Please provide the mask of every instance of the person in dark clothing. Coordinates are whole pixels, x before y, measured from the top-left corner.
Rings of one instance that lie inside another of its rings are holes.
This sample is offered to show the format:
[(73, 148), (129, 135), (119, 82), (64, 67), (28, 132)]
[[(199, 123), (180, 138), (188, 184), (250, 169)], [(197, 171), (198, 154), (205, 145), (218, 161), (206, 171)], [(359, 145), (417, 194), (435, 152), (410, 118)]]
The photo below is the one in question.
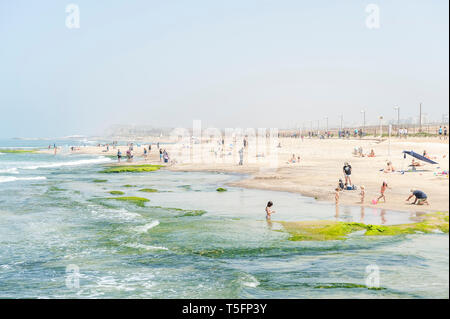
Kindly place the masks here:
[(351, 165), (347, 162), (346, 161), (343, 167), (343, 170), (345, 178), (345, 184), (352, 185), (351, 179), (350, 175), (351, 176), (352, 169)]
[(422, 205), (425, 204), (429, 205), (428, 201), (427, 200), (427, 196), (424, 192), (419, 190), (415, 190), (411, 189), (411, 195), (405, 200), (409, 202), (409, 200), (413, 197), (415, 197), (415, 199), (413, 203), (412, 204)]
[(343, 182), (342, 179), (339, 179), (339, 181), (338, 186), (340, 190), (344, 190), (344, 186), (345, 187)]

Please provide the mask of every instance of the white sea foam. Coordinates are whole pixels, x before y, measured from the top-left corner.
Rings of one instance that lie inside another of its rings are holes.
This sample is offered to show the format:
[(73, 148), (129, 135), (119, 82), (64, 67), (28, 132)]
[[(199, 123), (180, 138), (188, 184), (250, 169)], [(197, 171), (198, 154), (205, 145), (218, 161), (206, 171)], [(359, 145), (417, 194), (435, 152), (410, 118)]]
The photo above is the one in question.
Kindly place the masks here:
[(150, 229), (159, 225), (161, 223), (157, 220), (156, 220), (142, 226), (139, 226), (132, 228), (136, 231), (140, 233), (144, 233), (148, 231)]
[(138, 243), (133, 243), (129, 244), (124, 245), (131, 248), (141, 249), (150, 250), (168, 250), (168, 248), (162, 246), (158, 246), (146, 245)]
[(18, 168), (12, 167), (14, 168), (0, 169), (0, 173), (10, 173), (15, 174), (19, 173), (17, 169)]
[(77, 166), (84, 165), (97, 164), (102, 163), (111, 162), (112, 160), (103, 156), (93, 159), (87, 159), (74, 161), (62, 162), (44, 163), (31, 166), (23, 167), (21, 168), (26, 169), (32, 169), (32, 170), (40, 168), (53, 168), (69, 166)]
[(137, 213), (129, 212), (127, 210), (123, 209), (118, 209), (120, 210), (109, 210), (103, 211), (91, 210), (92, 213), (96, 216), (100, 218), (111, 219), (120, 219), (126, 221), (135, 220), (142, 217), (141, 215)]
[(248, 274), (242, 278), (242, 285), (247, 287), (254, 288), (258, 286), (259, 286), (260, 282), (253, 276)]
[(9, 182), (20, 181), (39, 180), (44, 180), (47, 178), (43, 176), (31, 177), (24, 177), (6, 176), (0, 176), (0, 183)]

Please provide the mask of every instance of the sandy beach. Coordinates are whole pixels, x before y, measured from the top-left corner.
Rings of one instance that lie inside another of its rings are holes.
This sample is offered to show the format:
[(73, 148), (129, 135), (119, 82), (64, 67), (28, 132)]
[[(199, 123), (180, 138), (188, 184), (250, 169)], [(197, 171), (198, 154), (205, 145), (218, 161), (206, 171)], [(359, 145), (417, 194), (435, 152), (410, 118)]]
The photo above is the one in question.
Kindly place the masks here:
[[(280, 138), (279, 142), (277, 168), (268, 170), (268, 163), (263, 161), (250, 163), (248, 151), (244, 157), (244, 165), (238, 166), (239, 158), (235, 155), (225, 163), (219, 160), (212, 163), (179, 163), (175, 154), (175, 146), (161, 140), (160, 148), (166, 149), (174, 163), (167, 164), (166, 169), (177, 171), (208, 171), (246, 174), (246, 177), (230, 186), (292, 192), (312, 197), (318, 200), (333, 202), (339, 178), (344, 179), (342, 168), (345, 162), (349, 162), (353, 169), (351, 177), (352, 183), (357, 186), (356, 190), (340, 192), (339, 204), (348, 205), (359, 205), (411, 212), (428, 212), (433, 211), (448, 212), (449, 181), (447, 175), (438, 174), (449, 169), (448, 150), (448, 140), (440, 140), (436, 138), (412, 138), (405, 139), (391, 138), (390, 142), (386, 139), (381, 141), (377, 139), (320, 139)], [(416, 172), (400, 172), (409, 168), (412, 159), (409, 155), (404, 159), (402, 150), (413, 150), (420, 154), (425, 150), (438, 165), (426, 164), (417, 168)], [(122, 164), (160, 163), (159, 154), (156, 144), (152, 144), (152, 149), (146, 161), (143, 157), (143, 149), (148, 144), (134, 145), (134, 158), (131, 163), (122, 158)], [(119, 148), (125, 158), (127, 146), (110, 147), (108, 153), (105, 146), (85, 146), (71, 152), (74, 153), (115, 156)], [(430, 205), (412, 205), (405, 202), (411, 189), (419, 189), (427, 194)], [(371, 201), (378, 197), (383, 180), (388, 183), (389, 188), (386, 192), (386, 202), (381, 201), (374, 206)], [(373, 148), (376, 157), (360, 157), (352, 154), (353, 150), (361, 146), (366, 156)], [(395, 172), (386, 173), (382, 172), (388, 161), (392, 162)], [(360, 203), (360, 185), (365, 186), (365, 203)], [(293, 154), (300, 157), (300, 163), (289, 163)], [(213, 148), (213, 144), (203, 144), (204, 149)], [(160, 138), (148, 138), (155, 141)], [(50, 149), (42, 152), (54, 152)]]

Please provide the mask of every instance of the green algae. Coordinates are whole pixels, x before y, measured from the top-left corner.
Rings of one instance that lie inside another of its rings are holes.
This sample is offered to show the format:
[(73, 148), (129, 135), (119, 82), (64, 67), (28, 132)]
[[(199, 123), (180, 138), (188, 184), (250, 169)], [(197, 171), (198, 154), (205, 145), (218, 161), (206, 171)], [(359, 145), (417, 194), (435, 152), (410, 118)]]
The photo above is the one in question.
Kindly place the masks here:
[(215, 190), (218, 192), (225, 192), (228, 190), (225, 188), (220, 187)]
[(129, 188), (134, 187), (138, 187), (135, 185), (125, 184), (127, 185), (123, 185), (122, 187), (126, 187)]
[(115, 166), (109, 167), (99, 172), (102, 173), (114, 173), (135, 172), (150, 172), (159, 170), (159, 169), (164, 166), (162, 165), (143, 164), (145, 165), (133, 165)]
[(34, 153), (38, 150), (31, 150), (15, 149), (0, 149), (0, 153), (11, 153), (15, 154), (28, 153)]
[(408, 234), (441, 232), (445, 233), (449, 233), (448, 214), (440, 213), (430, 213), (424, 215), (421, 221), (416, 223), (393, 225), (375, 225), (359, 223), (354, 223), (335, 221), (315, 221), (293, 222), (280, 222), (289, 236), (289, 240), (294, 241), (313, 241), (336, 240), (342, 240), (346, 239), (348, 235), (357, 231), (365, 231), (364, 236), (392, 236)]
[(337, 289), (347, 288), (351, 288), (349, 289), (356, 288), (360, 288), (372, 290), (383, 290), (387, 288), (379, 287), (371, 287), (364, 285), (360, 284), (348, 283), (329, 283), (325, 284), (314, 286), (314, 288), (319, 289), (334, 289), (339, 288)]
[(65, 191), (65, 189), (59, 188), (55, 186), (52, 186), (47, 190), (52, 191)]
[(350, 223), (331, 221), (307, 221), (303, 222), (280, 222), (284, 228), (290, 235), (289, 240), (294, 241), (313, 241), (336, 240), (342, 240), (349, 234), (356, 231), (363, 230), (364, 228), (358, 225), (351, 225), (357, 223)]
[(207, 212), (204, 210), (195, 210), (176, 208), (170, 207), (154, 206), (150, 206), (150, 208), (155, 208), (164, 210), (171, 213), (177, 213), (180, 215), (176, 216), (176, 218), (180, 217), (197, 216), (201, 216), (205, 214)]
[(104, 183), (108, 181), (105, 179), (94, 179), (93, 182), (96, 183)]
[(207, 212), (204, 210), (183, 210), (184, 213), (181, 215), (176, 217), (180, 217), (197, 216), (201, 216), (205, 214)]
[(114, 191), (110, 191), (107, 193), (114, 195), (121, 195), (125, 194), (125, 193), (121, 191), (113, 190)]
[(144, 207), (145, 202), (149, 202), (149, 199), (140, 197), (128, 196), (130, 197), (115, 197), (107, 198), (105, 199), (112, 200), (122, 201), (134, 204), (141, 207)]
[(149, 188), (146, 188), (138, 190), (141, 192), (146, 192), (150, 193), (157, 192), (159, 191), (156, 189)]

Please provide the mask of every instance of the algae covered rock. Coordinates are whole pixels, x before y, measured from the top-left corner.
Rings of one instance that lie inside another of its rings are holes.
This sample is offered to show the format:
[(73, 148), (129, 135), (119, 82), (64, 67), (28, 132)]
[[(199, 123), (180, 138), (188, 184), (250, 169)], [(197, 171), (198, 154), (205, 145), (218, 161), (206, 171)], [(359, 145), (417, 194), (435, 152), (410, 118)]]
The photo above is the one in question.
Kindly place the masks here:
[(125, 194), (125, 193), (121, 191), (113, 190), (114, 191), (109, 191), (110, 194), (115, 195), (121, 195)]
[(146, 188), (138, 190), (141, 192), (147, 192), (149, 193), (158, 192), (158, 190), (150, 188)]
[(38, 150), (32, 150), (16, 149), (0, 149), (0, 153), (10, 153), (14, 154), (29, 153), (34, 153)]
[(108, 181), (105, 179), (94, 179), (93, 182), (96, 183), (104, 183)]
[(176, 213), (180, 215), (175, 216), (176, 218), (180, 217), (197, 216), (201, 216), (205, 214), (207, 212), (204, 210), (186, 209), (169, 207), (155, 206), (151, 206), (151, 208), (154, 208), (163, 210), (170, 213)]
[(336, 240), (340, 240), (345, 239), (347, 235), (356, 231), (362, 230), (365, 228), (358, 224), (332, 221), (324, 221), (319, 220), (319, 221), (288, 222), (280, 222), (284, 228), (290, 235), (289, 240), (294, 241), (313, 241)]
[(228, 190), (225, 188), (220, 187), (215, 190), (218, 192), (225, 192)]
[(416, 223), (393, 225), (373, 225), (369, 224), (322, 220), (314, 221), (288, 222), (280, 222), (284, 229), (289, 235), (289, 240), (294, 241), (312, 241), (335, 240), (341, 240), (346, 239), (349, 234), (358, 231), (365, 231), (364, 236), (393, 236), (405, 234), (428, 233), (440, 232), (445, 233), (449, 233), (448, 218), (448, 214), (442, 213), (430, 213), (424, 215), (421, 221)]
[(145, 202), (149, 202), (149, 199), (146, 198), (129, 196), (130, 197), (116, 197), (106, 198), (110, 200), (114, 200), (121, 201), (131, 203), (141, 207), (143, 207), (145, 206)]
[(135, 172), (150, 172), (159, 170), (159, 169), (164, 166), (160, 165), (145, 164), (141, 165), (123, 165), (111, 166), (101, 171), (100, 173), (116, 173)]
[(65, 189), (60, 188), (56, 186), (50, 186), (48, 190), (51, 191), (65, 191)]

